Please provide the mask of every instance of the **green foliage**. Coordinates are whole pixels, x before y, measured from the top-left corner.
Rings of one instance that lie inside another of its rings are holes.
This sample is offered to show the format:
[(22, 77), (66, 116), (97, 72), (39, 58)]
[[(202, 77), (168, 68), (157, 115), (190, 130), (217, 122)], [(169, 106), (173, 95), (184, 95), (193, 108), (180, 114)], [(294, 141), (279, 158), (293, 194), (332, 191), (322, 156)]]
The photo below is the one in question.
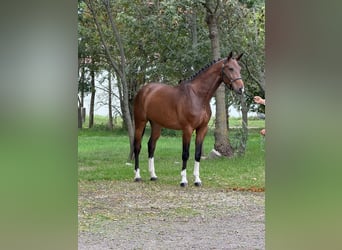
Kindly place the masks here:
[[(81, 135), (90, 133), (92, 135), (98, 135), (95, 133), (99, 133), (99, 135), (105, 135), (110, 131), (107, 125), (108, 123), (108, 117), (99, 115), (95, 115), (94, 120), (94, 126), (90, 129), (87, 128), (79, 130), (79, 134)], [(257, 117), (250, 116), (248, 119), (248, 126), (250, 130), (259, 130), (265, 127), (265, 121)], [(115, 127), (111, 134), (119, 135), (123, 136), (127, 134), (127, 130), (123, 126), (122, 120), (119, 117), (115, 122), (114, 127)], [(231, 130), (237, 130), (241, 129), (242, 125), (242, 118), (229, 117), (229, 126)], [(180, 136), (183, 131), (179, 131), (163, 128), (162, 131), (162, 136)], [(213, 135), (214, 126), (214, 117), (209, 122), (208, 126), (209, 128), (208, 134)], [(145, 134), (149, 135), (150, 131), (150, 126), (147, 122)], [(88, 116), (86, 116), (85, 124), (88, 124)]]
[(86, 93), (91, 91), (90, 83), (91, 79), (89, 74), (92, 69), (95, 73), (106, 66), (102, 63), (101, 63), (103, 56), (102, 50), (100, 44), (100, 39), (96, 29), (93, 22), (93, 18), (90, 14), (84, 1), (78, 1), (78, 46), (79, 78), (78, 91)]
[[(264, 96), (265, 86), (265, 6), (264, 1), (229, 1), (225, 4), (221, 20), (220, 30), (221, 40), (221, 47), (224, 49), (223, 54), (227, 53), (231, 50), (238, 52), (244, 52), (244, 55), (241, 60), (242, 69), (241, 72), (245, 85), (246, 97), (246, 101), (249, 107), (253, 109), (253, 98), (255, 95)], [(239, 98), (235, 98), (232, 94), (229, 98), (230, 103), (239, 104)], [(242, 2), (245, 4), (240, 4)]]
[[(116, 8), (117, 16), (117, 22), (119, 23), (121, 34), (125, 37), (127, 57), (130, 71), (128, 75), (134, 78), (134, 74), (142, 75), (146, 81), (153, 81), (176, 82), (180, 79), (187, 77), (193, 73), (194, 69), (191, 69), (194, 65), (197, 69), (208, 61), (209, 49), (209, 42), (204, 43), (196, 44), (196, 49), (192, 41), (190, 20), (194, 12), (190, 1), (162, 1), (158, 3), (151, 2), (147, 3), (139, 3), (128, 1), (124, 3), (121, 9)], [(198, 53), (199, 49), (203, 49), (206, 53)], [(208, 40), (206, 36), (204, 40)]]
[[(122, 0), (120, 1), (110, 1), (112, 12), (124, 42), (128, 70), (127, 75), (134, 81), (138, 79), (148, 81), (155, 81), (176, 82), (180, 79), (189, 77), (203, 66), (210, 61), (211, 57), (209, 36), (205, 19), (205, 10), (200, 1), (134, 1)], [(256, 61), (263, 65), (264, 35), (264, 1), (228, 1), (223, 3), (222, 16), (220, 23), (220, 37), (223, 57), (233, 50), (247, 53), (247, 62)], [(79, 51), (92, 51), (98, 54), (102, 54), (100, 40), (88, 9), (82, 0), (79, 4), (79, 32), (80, 42)], [(119, 55), (115, 42), (110, 34), (110, 26), (102, 4), (93, 4), (97, 9), (96, 13), (101, 22), (103, 30), (108, 34), (107, 41), (111, 45), (112, 55)], [(256, 45), (255, 42), (257, 38), (260, 40)], [(139, 81), (140, 85), (145, 81)], [(257, 24), (257, 30), (254, 29)]]
[[(133, 182), (134, 174), (134, 166), (132, 161), (127, 166), (127, 158), (129, 151), (129, 144), (128, 137), (124, 135), (114, 135), (113, 133), (106, 131), (82, 130), (79, 135), (78, 142), (78, 154), (79, 180), (116, 180)], [(201, 168), (200, 173), (204, 187), (237, 188), (264, 188), (265, 182), (265, 151), (263, 141), (264, 139), (257, 133), (260, 131), (253, 131), (250, 135), (246, 152), (243, 157), (212, 159), (205, 159), (201, 161)], [(181, 161), (181, 135), (177, 135), (172, 137), (167, 136), (163, 136), (158, 140), (155, 157), (156, 172), (159, 178), (159, 184), (168, 185), (178, 185), (180, 181)], [(140, 159), (141, 163), (141, 174), (146, 183), (150, 183), (147, 162), (147, 150), (148, 132), (146, 132), (143, 141)], [(190, 158), (188, 162), (188, 179), (191, 185), (193, 180), (192, 174), (194, 161), (193, 159), (194, 149), (194, 135), (190, 150)], [(204, 150), (207, 155), (212, 148), (214, 143), (213, 136), (209, 133), (204, 142)]]
[[(111, 12), (123, 42), (126, 60), (126, 77), (128, 82), (129, 102), (131, 103), (136, 92), (143, 83), (154, 81), (160, 81), (176, 85), (180, 79), (188, 78), (199, 70), (205, 65), (211, 61), (210, 41), (206, 21), (206, 12), (202, 1), (187, 0), (183, 1), (135, 1), (123, 0), (115, 1), (109, 0)], [(221, 1), (221, 12), (219, 23), (221, 54), (223, 58), (232, 50), (237, 53), (244, 52), (241, 63), (243, 67), (241, 72), (244, 79), (248, 106), (253, 109), (253, 96), (259, 95), (264, 97), (265, 85), (265, 62), (264, 50), (265, 22), (265, 3), (261, 0)], [(91, 14), (84, 2), (79, 0), (79, 57), (87, 55), (98, 56), (103, 68), (108, 67), (103, 59), (104, 51)], [(103, 3), (99, 1), (92, 1), (96, 14), (113, 58), (119, 63), (120, 54)], [(228, 96), (230, 103), (239, 105), (239, 99)], [(124, 94), (117, 95), (122, 99)], [(119, 79), (118, 85), (122, 84)]]

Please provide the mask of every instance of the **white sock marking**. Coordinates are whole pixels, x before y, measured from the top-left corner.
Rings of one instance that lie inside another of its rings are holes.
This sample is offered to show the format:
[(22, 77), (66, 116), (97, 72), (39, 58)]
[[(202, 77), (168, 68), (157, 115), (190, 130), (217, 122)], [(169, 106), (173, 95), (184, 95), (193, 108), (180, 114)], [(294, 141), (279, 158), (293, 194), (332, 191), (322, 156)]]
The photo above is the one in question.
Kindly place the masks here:
[(201, 181), (199, 177), (199, 172), (200, 162), (195, 161), (194, 170), (193, 174), (194, 174), (195, 179), (195, 183), (201, 183)]
[(141, 177), (140, 175), (140, 171), (139, 167), (136, 171), (135, 169), (135, 179), (140, 179)]
[(188, 183), (186, 175), (186, 169), (185, 169), (181, 171), (181, 176), (182, 178), (181, 183), (187, 184)]
[(156, 174), (155, 174), (154, 159), (153, 157), (148, 159), (149, 169), (150, 174), (151, 178), (157, 178)]

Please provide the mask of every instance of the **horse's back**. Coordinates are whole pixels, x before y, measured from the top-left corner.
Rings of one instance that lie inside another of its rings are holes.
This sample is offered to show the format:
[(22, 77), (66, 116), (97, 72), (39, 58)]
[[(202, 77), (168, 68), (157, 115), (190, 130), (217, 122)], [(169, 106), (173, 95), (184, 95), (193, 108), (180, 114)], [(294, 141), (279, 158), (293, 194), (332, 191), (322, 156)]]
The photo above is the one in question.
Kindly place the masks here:
[(161, 126), (176, 129), (181, 129), (181, 128), (177, 121), (178, 119), (179, 107), (179, 101), (182, 95), (182, 93), (177, 86), (175, 87), (161, 83), (150, 83), (143, 86), (138, 92), (135, 98), (134, 105), (134, 111), (135, 119), (143, 120), (147, 121), (148, 120), (153, 121), (161, 125)]
[(145, 85), (139, 90), (136, 96), (134, 101), (135, 105), (142, 105), (146, 107), (146, 105), (156, 105), (164, 103), (169, 101), (175, 98), (173, 97), (177, 95), (177, 90), (175, 87), (161, 83), (152, 82)]
[(175, 88), (173, 86), (162, 83), (156, 82), (153, 82), (146, 84), (138, 91), (140, 92), (148, 94), (151, 94), (152, 92), (159, 91), (173, 91), (171, 90)]

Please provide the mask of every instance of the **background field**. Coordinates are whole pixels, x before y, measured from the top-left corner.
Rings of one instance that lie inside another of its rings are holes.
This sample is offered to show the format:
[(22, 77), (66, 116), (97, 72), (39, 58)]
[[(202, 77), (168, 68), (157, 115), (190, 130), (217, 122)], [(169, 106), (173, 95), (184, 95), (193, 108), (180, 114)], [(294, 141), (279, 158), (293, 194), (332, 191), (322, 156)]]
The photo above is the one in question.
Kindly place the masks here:
[[(132, 182), (134, 176), (133, 167), (134, 169), (133, 161), (128, 161), (129, 147), (129, 143), (127, 135), (120, 128), (113, 131), (106, 130), (105, 119), (100, 117), (96, 117), (97, 121), (95, 127), (91, 129), (83, 129), (79, 131), (78, 142), (78, 154), (79, 180), (112, 180)], [(252, 119), (249, 122), (249, 137), (245, 155), (231, 158), (205, 159), (201, 160), (200, 176), (204, 187), (212, 187), (234, 189), (263, 189), (265, 185), (265, 155), (264, 138), (259, 135), (259, 130), (265, 126), (264, 120)], [(168, 185), (178, 185), (180, 181), (181, 159), (181, 131), (176, 131), (164, 130), (162, 136), (158, 141), (155, 153), (155, 159), (156, 173), (158, 177), (158, 183)], [(146, 183), (150, 183), (147, 162), (147, 144), (149, 133), (147, 128), (143, 141), (141, 156), (141, 174), (143, 179)], [(188, 179), (190, 185), (193, 181), (192, 175), (194, 160), (194, 133), (190, 151), (190, 157), (188, 163)], [(206, 156), (212, 150), (214, 143), (213, 131), (209, 131), (204, 142), (204, 151)], [(230, 133), (231, 141), (233, 145), (238, 143), (239, 137), (238, 135), (239, 129), (232, 129)], [(242, 122), (238, 119), (230, 119), (230, 127), (239, 127)]]

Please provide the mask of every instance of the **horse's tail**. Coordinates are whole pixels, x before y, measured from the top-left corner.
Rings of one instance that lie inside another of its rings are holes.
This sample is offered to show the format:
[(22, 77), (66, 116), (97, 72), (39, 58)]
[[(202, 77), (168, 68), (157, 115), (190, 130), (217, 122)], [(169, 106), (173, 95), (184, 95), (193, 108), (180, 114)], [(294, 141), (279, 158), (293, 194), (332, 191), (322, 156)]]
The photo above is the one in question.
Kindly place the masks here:
[(142, 113), (142, 112), (141, 108), (145, 105), (143, 105), (143, 97), (144, 93), (146, 90), (145, 84), (137, 93), (134, 98), (133, 109), (134, 130), (134, 136), (133, 141), (132, 141), (130, 146), (131, 146), (129, 158), (131, 160), (135, 159), (135, 155), (134, 150), (135, 152), (136, 137), (140, 136), (140, 140), (142, 138), (145, 132), (146, 126), (146, 121), (141, 135), (139, 135), (143, 125), (141, 117)]
[(129, 158), (128, 156), (128, 161), (132, 161), (134, 158), (134, 153), (133, 146), (134, 148), (134, 144), (133, 142), (130, 149)]
[[(130, 150), (129, 159), (132, 160), (133, 160), (135, 156), (134, 151), (135, 139), (136, 139), (134, 135), (134, 138), (130, 148), (131, 148)], [(145, 124), (145, 126), (142, 133), (141, 137), (143, 137), (145, 132), (146, 126)]]

